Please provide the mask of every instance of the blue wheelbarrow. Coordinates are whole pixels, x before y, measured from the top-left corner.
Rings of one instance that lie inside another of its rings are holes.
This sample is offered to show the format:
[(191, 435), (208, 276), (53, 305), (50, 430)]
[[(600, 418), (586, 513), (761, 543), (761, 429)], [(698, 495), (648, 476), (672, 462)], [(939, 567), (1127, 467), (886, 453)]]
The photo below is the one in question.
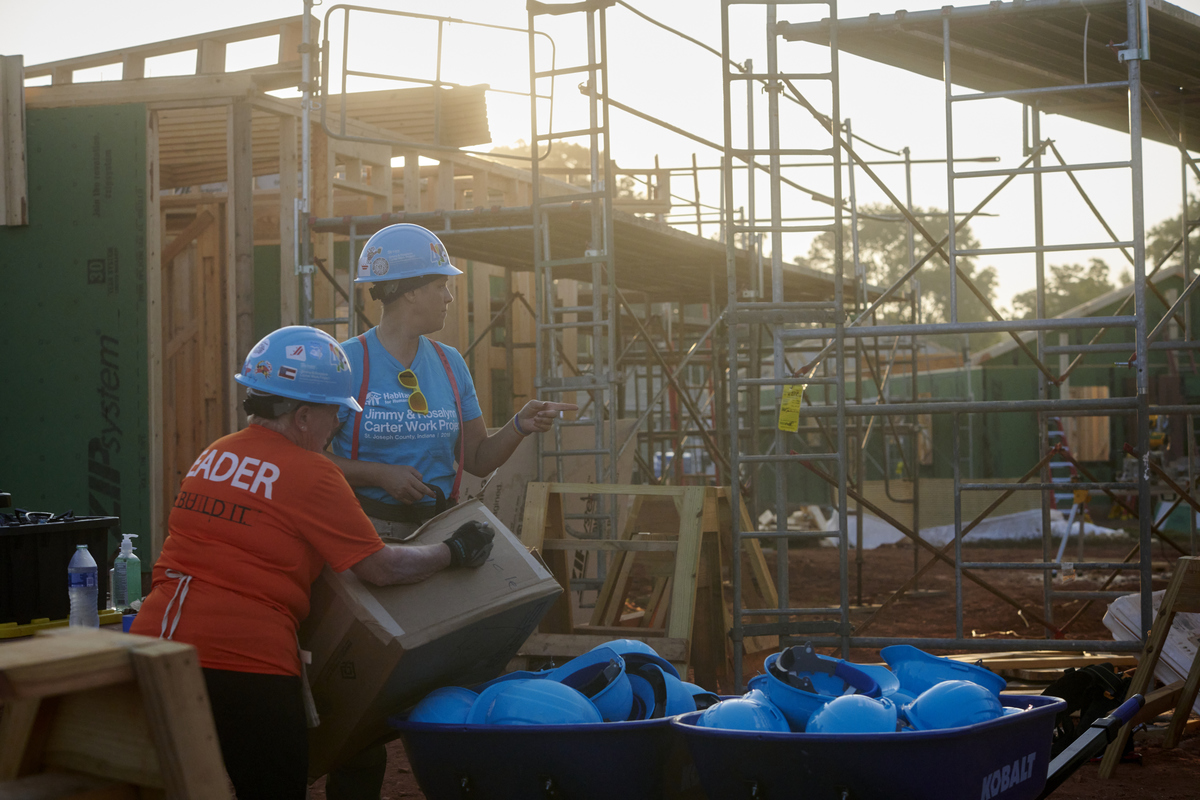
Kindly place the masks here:
[(463, 800), (476, 797), (488, 800), (609, 800), (616, 797), (643, 800), (673, 800), (686, 797), (703, 798), (684, 745), (671, 726), (671, 718), (638, 721), (567, 725), (450, 725), (392, 720), (404, 743), (415, 778), (429, 800)]
[(1050, 753), (1055, 716), (1066, 706), (1060, 699), (1050, 697), (1005, 695), (1002, 704), (1028, 710), (974, 725), (952, 729), (878, 734), (805, 734), (734, 731), (696, 726), (700, 711), (673, 718), (672, 725), (686, 741), (702, 786), (711, 800), (976, 800), (1037, 800), (1048, 795), (1082, 764), (1101, 750), (1142, 705), (1141, 695), (1126, 702), (1110, 716), (1098, 721), (1051, 763)]

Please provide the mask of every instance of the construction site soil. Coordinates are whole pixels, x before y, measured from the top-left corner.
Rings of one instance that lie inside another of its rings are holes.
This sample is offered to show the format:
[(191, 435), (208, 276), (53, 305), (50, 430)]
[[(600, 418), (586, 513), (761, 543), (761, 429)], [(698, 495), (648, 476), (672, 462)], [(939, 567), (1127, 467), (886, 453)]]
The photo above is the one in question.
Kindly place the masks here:
[[(1098, 761), (1085, 765), (1054, 793), (1053, 798), (1088, 800), (1126, 800), (1130, 798), (1192, 800), (1200, 795), (1200, 732), (1194, 726), (1177, 749), (1161, 749), (1162, 724), (1135, 733), (1134, 742), (1141, 762), (1121, 764), (1112, 780), (1098, 778)], [(1026, 608), (1025, 613), (969, 580), (963, 581), (963, 630), (966, 637), (993, 640), (1039, 637), (1043, 630), (1029, 615), (1042, 613), (1042, 571), (987, 570), (979, 573), (988, 582)], [(870, 636), (923, 638), (955, 636), (954, 572), (947, 565), (936, 565), (920, 578), (919, 593), (903, 597), (885, 609), (871, 625)], [(791, 551), (789, 561), (792, 606), (811, 607), (839, 604), (839, 569), (837, 548), (814, 547)], [(913, 574), (913, 548), (903, 544), (862, 552), (862, 610), (852, 614), (852, 622), (860, 624)], [(1106, 602), (1055, 601), (1053, 619), (1059, 626), (1083, 610), (1065, 633), (1063, 638), (1109, 640), (1112, 635), (1102, 623)], [(389, 757), (383, 798), (423, 798), (400, 741), (388, 744)], [(964, 560), (1029, 562), (1042, 560), (1041, 545), (1007, 544), (964, 548)], [(1084, 549), (1087, 560), (1119, 561), (1127, 555), (1133, 542), (1089, 542)], [(1164, 588), (1177, 552), (1157, 543), (1153, 554), (1155, 590)], [(1075, 579), (1061, 586), (1063, 590), (1100, 590), (1108, 572), (1078, 570)], [(746, 678), (760, 671), (766, 652), (748, 655), (743, 662)], [(851, 604), (858, 603), (855, 552), (850, 552)], [(1136, 575), (1118, 578), (1109, 588), (1136, 590)], [(855, 650), (851, 657), (864, 662), (879, 662), (877, 650)], [(310, 790), (312, 800), (325, 799), (323, 777)], [(1042, 686), (1026, 684), (1028, 693), (1040, 694)], [(773, 553), (767, 552), (767, 561), (774, 571)], [(922, 552), (921, 565), (929, 558)]]

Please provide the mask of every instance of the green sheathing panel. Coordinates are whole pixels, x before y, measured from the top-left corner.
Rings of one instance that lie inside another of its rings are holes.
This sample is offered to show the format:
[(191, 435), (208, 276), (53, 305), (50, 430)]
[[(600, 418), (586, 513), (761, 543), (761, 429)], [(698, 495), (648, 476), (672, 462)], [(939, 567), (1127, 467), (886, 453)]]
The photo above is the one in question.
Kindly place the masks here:
[(280, 307), (281, 290), (280, 281), (280, 247), (276, 245), (259, 245), (254, 247), (254, 313), (253, 320), (254, 340), (257, 341), (280, 327), (281, 316)]
[(5, 311), (0, 316), (0, 335), (6, 343), (5, 377), (0, 396), (3, 423), (0, 438), (0, 491), (11, 491), (14, 504), (24, 509), (120, 517), (123, 531), (140, 534), (143, 549), (149, 543), (149, 457), (146, 279), (146, 110), (141, 104), (73, 109), (30, 109), (27, 113), (29, 226), (0, 228), (0, 272), (4, 280)]

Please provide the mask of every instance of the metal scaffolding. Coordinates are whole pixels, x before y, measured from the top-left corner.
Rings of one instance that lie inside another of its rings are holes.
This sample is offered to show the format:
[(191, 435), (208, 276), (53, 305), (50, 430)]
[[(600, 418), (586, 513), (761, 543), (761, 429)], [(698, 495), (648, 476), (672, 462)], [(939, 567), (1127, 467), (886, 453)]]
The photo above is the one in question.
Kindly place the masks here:
[[(914, 641), (931, 649), (1011, 650), (1055, 649), (1137, 650), (1137, 644), (1063, 638), (1081, 613), (1055, 621), (1055, 602), (1109, 600), (1117, 576), (1132, 571), (1139, 577), (1145, 631), (1151, 618), (1151, 543), (1161, 533), (1150, 508), (1153, 491), (1174, 485), (1178, 504), (1196, 509), (1193, 406), (1151, 400), (1151, 352), (1194, 349), (1190, 297), (1197, 284), (1190, 266), (1188, 180), (1200, 171), (1186, 148), (1187, 99), (1174, 111), (1142, 91), (1142, 63), (1149, 51), (1144, 16), (1137, 0), (1113, 0), (1124, 9), (1121, 74), (1096, 69), (1098, 82), (1055, 81), (1033, 67), (1001, 86), (972, 59), (986, 53), (987, 25), (1062, 4), (1027, 3), (894, 15), (894, 30), (913, 31), (911, 40), (879, 39), (879, 19), (839, 20), (837, 0), (722, 0), (720, 51), (649, 18), (624, 2), (528, 5), (531, 148), (528, 205), (404, 213), (403, 220), (429, 226), (457, 254), (505, 269), (508, 299), (489, 321), (476, 317), (472, 349), (501, 325), (511, 372), (514, 312), (534, 315), (538, 397), (578, 399), (580, 438), (560, 429), (538, 447), (539, 476), (562, 480), (568, 459), (591, 460), (597, 481), (619, 481), (617, 463), (633, 448), (635, 482), (714, 482), (732, 486), (734, 554), (752, 539), (774, 545), (779, 608), (744, 608), (742, 558), (731, 558), (734, 664), (739, 682), (745, 640), (763, 635), (839, 648), (879, 647), (905, 640), (869, 635), (879, 618), (939, 563), (954, 570), (954, 635)], [(944, 81), (945, 155), (948, 235), (938, 238), (912, 202), (912, 154), (873, 145), (841, 117), (839, 52), (886, 52), (903, 66), (907, 48), (924, 47), (912, 60)], [(716, 144), (610, 97), (607, 16), (616, 5), (722, 58), (723, 141)], [(1053, 576), (1067, 566), (1051, 534), (1051, 508), (1068, 470), (1075, 490), (1104, 494), (1120, 507), (1135, 492), (1139, 541), (1122, 562), (1087, 562), (1090, 568), (1112, 571), (1101, 592), (1063, 591)], [(1046, 313), (1046, 253), (1117, 251), (1133, 268), (1133, 289), (1127, 303), (1109, 316), (1054, 317)], [(1142, 107), (1148, 108), (1182, 156), (1183, 222), (1178, 246), (1147, 271), (1142, 200)], [(647, 121), (721, 156), (721, 198), (713, 205), (701, 200), (699, 162), (623, 171), (613, 163), (609, 111)], [(1003, 97), (1025, 107), (1025, 152), (1018, 166), (979, 166), (955, 154), (955, 112), (965, 104)], [(1065, 418), (1105, 414), (1135, 415), (1139, 469), (1123, 480), (1092, 475), (1051, 432)], [(1043, 559), (1030, 563), (971, 561), (963, 539), (1019, 490), (1040, 493)], [(1129, 158), (1097, 163), (1070, 163), (1041, 129), (1047, 109), (1088, 119), (1092, 100), (1103, 124), (1113, 125), (1114, 97), (1127, 107)], [(885, 287), (872, 286), (860, 255), (859, 182), (884, 192), (906, 229), (907, 258), (900, 278)], [(978, 427), (1013, 413), (1038, 417), (1038, 458), (1015, 484), (972, 473), (970, 456)], [(941, 548), (922, 538), (921, 441), (930, 415), (950, 430), (955, 541)], [(870, 513), (906, 535), (914, 550), (913, 574), (876, 609), (863, 609), (863, 524)], [(1037, 281), (1035, 319), (1005, 319), (959, 263), (965, 258), (1018, 254), (1032, 258)], [(1036, 396), (1002, 400), (975, 395), (970, 334), (1003, 334), (1037, 372)], [(986, 248), (961, 245), (958, 233), (1019, 177), (1032, 185), (1033, 241)], [(840, 588), (837, 602), (809, 608), (791, 599), (804, 588), (789, 586), (789, 547), (836, 537)], [(1110, 238), (1061, 244), (1045, 231), (1043, 179), (1047, 175), (1066, 176)], [(986, 640), (965, 636), (964, 589), (968, 581), (1023, 613), (1047, 638)], [(1124, 396), (1073, 399), (1066, 387), (1085, 354), (1132, 351), (1134, 391)], [(1184, 489), (1150, 455), (1150, 418), (1157, 413), (1186, 417), (1188, 470)], [(1125, 239), (1117, 235), (1077, 176), (1090, 172), (1128, 176), (1132, 210)], [(581, 80), (589, 122), (571, 130), (556, 129), (537, 109), (559, 76)], [(547, 15), (582, 23), (574, 64), (538, 63), (537, 23)], [(934, 337), (958, 336), (953, 394), (928, 398), (921, 386)], [(587, 140), (590, 157), (582, 186), (561, 182), (536, 156), (569, 139)], [(994, 568), (1041, 572), (1043, 603), (1034, 609), (1007, 594), (985, 576)], [(790, 236), (831, 236), (832, 272), (805, 269), (784, 260)], [(595, 505), (569, 517), (573, 536), (602, 538), (615, 536), (617, 508), (598, 494)], [(947, 318), (928, 318), (922, 307), (922, 268), (937, 259), (949, 266)], [(904, 522), (882, 508), (868, 493), (868, 443), (882, 441), (884, 494), (912, 512)], [(313, 219), (311, 232), (335, 232), (355, 243), (398, 216)], [(799, 502), (834, 506), (837, 530), (792, 531), (787, 519)], [(1181, 251), (1185, 289), (1169, 300), (1150, 279)], [(792, 40), (821, 44), (829, 59), (811, 68), (784, 66)], [(749, 17), (761, 28), (754, 59), (736, 60), (734, 29)], [(604, 577), (604, 561), (577, 565), (573, 588), (594, 589)], [(777, 11), (816, 6), (829, 10), (819, 22), (782, 22)], [(880, 164), (904, 165), (906, 186), (894, 193), (874, 170)], [(807, 474), (826, 488), (818, 498), (794, 497), (789, 480)], [(617, 179), (631, 174), (645, 189), (644, 201), (617, 198)], [(992, 185), (982, 200), (963, 210), (958, 199), (966, 182)], [(964, 519), (964, 492), (996, 497), (973, 519)], [(988, 318), (960, 319), (961, 300), (971, 296)], [(513, 275), (532, 271), (534, 297), (515, 292)], [(1149, 331), (1147, 295), (1170, 309)], [(1100, 341), (1109, 330), (1131, 332), (1131, 345)], [(891, 160), (867, 160), (860, 153), (867, 146), (889, 153)], [(804, 116), (809, 133), (783, 120), (788, 113)], [(720, 243), (702, 237), (719, 217)], [(1183, 337), (1160, 342), (1175, 319)], [(680, 176), (693, 182), (691, 197), (677, 192)], [(357, 312), (330, 321), (357, 326)], [(766, 114), (754, 104), (761, 88), (766, 94)], [(766, 509), (774, 522), (753, 522)]]

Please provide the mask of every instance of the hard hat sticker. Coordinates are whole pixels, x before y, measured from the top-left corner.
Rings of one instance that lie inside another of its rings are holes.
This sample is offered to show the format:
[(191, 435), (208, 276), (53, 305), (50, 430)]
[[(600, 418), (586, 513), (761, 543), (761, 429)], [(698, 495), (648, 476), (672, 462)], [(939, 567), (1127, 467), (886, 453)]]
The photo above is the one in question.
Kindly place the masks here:
[(270, 362), (265, 360), (257, 362), (253, 373), (263, 375), (268, 378), (271, 377), (273, 368)]
[(329, 343), (328, 347), (331, 355), (331, 359), (336, 368), (336, 372), (349, 371), (350, 367), (348, 362), (342, 350), (337, 344)]
[(380, 276), (386, 275), (389, 269), (389, 263), (386, 257), (381, 256), (374, 259), (371, 263), (371, 271), (373, 275)]
[(265, 337), (261, 340), (260, 340), (250, 352), (248, 357), (253, 358), (263, 355), (268, 349), (270, 341), (269, 337)]
[(313, 344), (310, 344), (308, 352), (313, 358), (319, 360), (323, 358), (324, 351), (320, 343)]
[(431, 254), (431, 263), (437, 266), (443, 266), (449, 264), (449, 258), (443, 246), (437, 241), (429, 243)]
[(287, 359), (300, 361), (302, 362), (306, 360), (306, 347), (302, 344), (296, 345), (288, 345), (285, 349), (285, 355)]
[(293, 367), (281, 365), (278, 370), (278, 374), (280, 378), (290, 380), (295, 380), (298, 371)]

